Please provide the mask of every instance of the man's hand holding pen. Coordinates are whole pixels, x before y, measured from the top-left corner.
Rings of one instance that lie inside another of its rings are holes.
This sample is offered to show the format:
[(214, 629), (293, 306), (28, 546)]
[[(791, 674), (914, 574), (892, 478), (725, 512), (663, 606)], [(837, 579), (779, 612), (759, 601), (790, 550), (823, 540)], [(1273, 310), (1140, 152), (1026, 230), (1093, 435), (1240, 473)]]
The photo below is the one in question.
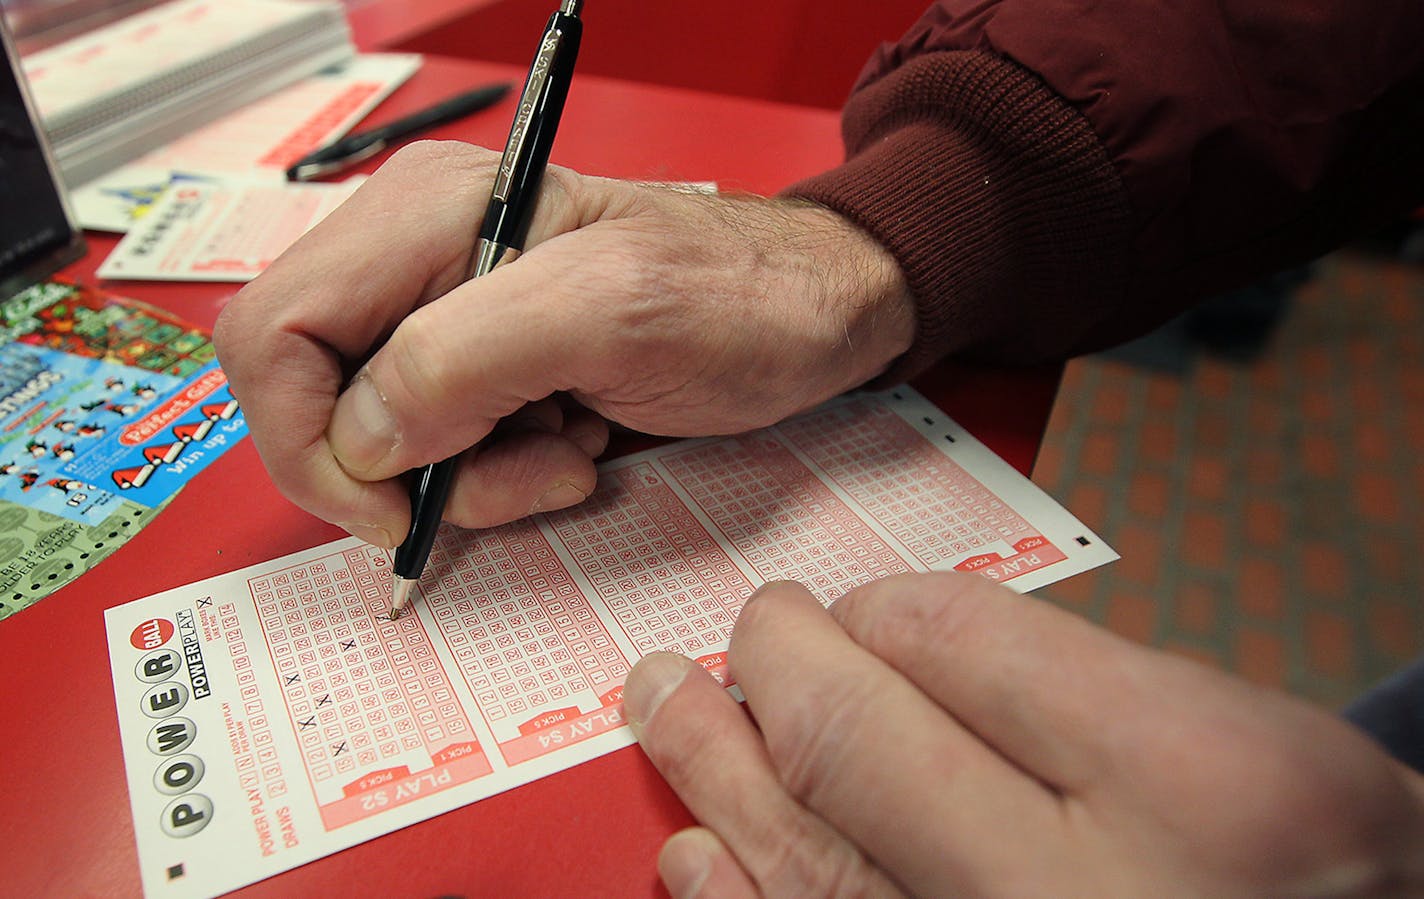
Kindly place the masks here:
[[(555, 168), (543, 175), (577, 46), (576, 0), (567, 0), (546, 29), (503, 156), (462, 144), (421, 142), (401, 151), (228, 305), (216, 326), (215, 341), (244, 403), (258, 448), (276, 484), (298, 504), (369, 542), (397, 549), (395, 612), (419, 574), (441, 515), (458, 526), (485, 527), (581, 501), (595, 486), (593, 460), (607, 444), (606, 419), (649, 433), (678, 436), (736, 432), (772, 423), (865, 382), (908, 348), (915, 327), (912, 303), (898, 267), (883, 248), (840, 216), (802, 202), (722, 197), (590, 177)], [(516, 264), (498, 265), (510, 249), (524, 251)], [(404, 474), (420, 468), (409, 498)]]
[[(606, 419), (649, 433), (680, 436), (737, 432), (777, 421), (869, 379), (905, 350), (913, 331), (913, 313), (899, 269), (878, 245), (839, 216), (799, 202), (705, 195), (548, 169), (520, 260), (469, 282), (464, 271), (500, 156), (490, 151), (454, 142), (421, 142), (405, 148), (230, 303), (218, 321), (214, 341), (251, 424), (254, 440), (276, 484), (301, 507), (379, 546), (394, 547), (410, 527), (404, 472), (455, 455), (459, 462), (445, 518), (464, 527), (485, 527), (575, 503), (595, 487), (593, 460), (606, 442)], [(465, 452), (489, 436), (479, 453)]]
[[(473, 253), (467, 265), (467, 278), (483, 278), (522, 252), (539, 198), (539, 191), (566, 100), (582, 36), (582, 23), (578, 16), (583, 0), (565, 0), (548, 21), (518, 101), (504, 151), (496, 171)], [(453, 455), (425, 465), (414, 475), (410, 485), (410, 526), (393, 557), (391, 619), (399, 617), (423, 572), (445, 510), (459, 460)]]
[[(663, 652), (646, 655), (626, 676), (623, 712), (644, 750), (699, 823), (665, 842), (658, 869), (672, 895), (1142, 895), (1347, 897), (1420, 894), (1424, 876), (1424, 779), (1334, 716), (1182, 659), (1106, 635), (1075, 616), (970, 574), (932, 573), (885, 578), (849, 591), (827, 612), (806, 589), (786, 581), (765, 585), (741, 609), (727, 661), (753, 715), (748, 716), (695, 660)], [(575, 503), (592, 491), (609, 421), (668, 436), (731, 433), (774, 422), (877, 375), (910, 347), (917, 324), (906, 278), (887, 250), (844, 218), (805, 203), (694, 194), (552, 170), (529, 189), (519, 241), (502, 242), (478, 208), (501, 189), (497, 155), (461, 144), (421, 143), (402, 151), (232, 302), (219, 319), (214, 341), (274, 482), (301, 506), (380, 546), (395, 547), (412, 524), (403, 474), (450, 458), (449, 521), (476, 528)], [(1019, 262), (992, 239), (977, 246), (950, 228), (936, 258)], [(976, 180), (968, 209), (1013, 199), (995, 183)], [(927, 316), (923, 343), (942, 353), (961, 348)], [(958, 282), (952, 296), (926, 297), (970, 321), (983, 302), (959, 304)], [(503, 259), (500, 245), (524, 248), (518, 263), (470, 271), (470, 261)], [(989, 127), (973, 141), (1000, 154), (999, 131)]]

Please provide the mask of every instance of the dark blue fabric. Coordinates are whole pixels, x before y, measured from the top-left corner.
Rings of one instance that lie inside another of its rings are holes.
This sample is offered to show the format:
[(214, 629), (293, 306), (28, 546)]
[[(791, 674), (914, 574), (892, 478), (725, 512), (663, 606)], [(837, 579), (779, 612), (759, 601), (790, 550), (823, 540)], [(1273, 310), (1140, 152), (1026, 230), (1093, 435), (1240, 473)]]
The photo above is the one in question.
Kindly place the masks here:
[(1374, 736), (1394, 757), (1424, 774), (1424, 657), (1364, 694), (1344, 711), (1345, 717)]

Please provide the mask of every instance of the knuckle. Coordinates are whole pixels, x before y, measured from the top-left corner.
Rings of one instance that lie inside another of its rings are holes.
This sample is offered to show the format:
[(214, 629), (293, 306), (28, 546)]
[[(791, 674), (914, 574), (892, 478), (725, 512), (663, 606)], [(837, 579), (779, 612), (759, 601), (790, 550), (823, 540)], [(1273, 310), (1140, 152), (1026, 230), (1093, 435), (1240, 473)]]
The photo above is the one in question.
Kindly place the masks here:
[(449, 342), (445, 340), (438, 322), (425, 311), (431, 307), (424, 307), (404, 319), (375, 359), (372, 374), (384, 395), (392, 400), (392, 407), (421, 420), (434, 420), (457, 411), (452, 405), (457, 397), (453, 389), (453, 375), (460, 360), (450, 352)]
[(322, 476), (323, 466), (308, 455), (268, 439), (268, 433), (254, 429), (250, 435), (273, 484), (285, 496), (302, 509), (324, 520), (333, 521), (352, 518), (349, 497), (333, 486), (330, 479)]
[(762, 629), (768, 627), (775, 628), (775, 623), (767, 623), (766, 619), (770, 618), (774, 621), (777, 603), (809, 593), (805, 587), (796, 581), (784, 580), (767, 582), (752, 593), (744, 603), (737, 617), (731, 638), (730, 659), (733, 676), (737, 673), (742, 654), (739, 650), (741, 646), (759, 637)]
[(563, 229), (581, 228), (602, 220), (628, 218), (642, 213), (648, 208), (640, 204), (645, 192), (639, 185), (623, 180), (586, 175), (568, 167), (550, 164), (546, 169), (540, 190), (550, 195), (546, 198), (563, 211)]
[(584, 205), (575, 201), (584, 193), (582, 176), (574, 170), (553, 164), (546, 167), (541, 187), (561, 209), (565, 208), (582, 211), (571, 227), (582, 227), (598, 219), (601, 209), (597, 207), (584, 210)]
[(833, 605), (832, 614), (861, 645), (878, 655), (894, 655), (906, 650), (931, 648), (937, 653), (952, 652), (956, 645), (975, 638), (982, 625), (981, 620), (987, 602), (1004, 601), (1004, 597), (988, 595), (996, 589), (977, 575), (950, 573), (897, 575), (847, 594)]
[(456, 141), (423, 140), (401, 147), (355, 194), (371, 204), (384, 204), (396, 199), (404, 208), (418, 211), (424, 220), (445, 220), (470, 214), (471, 207), (478, 209), (478, 200), (486, 194), (498, 164), (498, 154), (481, 147)]
[(242, 342), (236, 338), (229, 342), (233, 330), (240, 330), (240, 326), (235, 321), (237, 314), (236, 310), (237, 298), (233, 299), (219, 314), (214, 324), (211, 340), (215, 351), (221, 360), (224, 356), (232, 355), (227, 351), (229, 347), (236, 349)]
[(283, 370), (282, 360), (275, 358), (282, 335), (249, 303), (238, 303), (241, 295), (223, 309), (215, 322), (211, 337), (212, 347), (235, 399), (242, 404), (250, 426), (254, 419), (261, 421), (266, 407), (273, 405), (270, 396), (271, 378)]
[[(863, 740), (874, 739), (874, 735), (860, 732), (869, 725), (861, 710), (874, 707), (875, 698), (864, 680), (822, 675), (799, 683), (799, 701), (778, 708), (778, 714), (767, 719), (762, 727), (769, 756), (781, 780), (791, 794), (814, 808), (822, 805), (827, 793), (843, 786), (843, 772), (854, 764), (846, 755)], [(774, 640), (779, 619), (778, 604), (789, 600), (803, 601), (807, 588), (795, 582), (769, 582), (743, 608), (733, 632), (729, 660), (733, 677), (742, 682), (744, 651), (754, 660), (757, 646)]]
[(244, 357), (249, 356), (260, 338), (260, 333), (254, 334), (248, 326), (248, 310), (256, 301), (256, 285), (248, 285), (233, 298), (220, 312), (215, 322), (211, 337), (213, 347), (226, 372), (231, 376), (234, 369), (240, 368)]
[(764, 727), (767, 749), (782, 782), (791, 794), (813, 808), (825, 807), (834, 793), (843, 791), (848, 770), (855, 766), (848, 753), (876, 739), (876, 733), (865, 733), (870, 724), (860, 710), (873, 707), (877, 699), (863, 682), (833, 677), (824, 677), (800, 686), (800, 695), (794, 712)]
[(640, 744), (668, 783), (677, 791), (693, 785), (719, 780), (718, 771), (726, 764), (719, 749), (723, 736), (711, 721), (695, 715), (665, 714), (670, 710), (666, 703), (647, 725), (639, 739)]
[[(550, 435), (530, 435), (532, 439), (519, 440), (512, 446), (497, 443), (487, 452), (478, 454), (465, 463), (446, 511), (448, 519), (463, 528), (493, 527), (530, 514), (531, 507), (540, 500), (551, 503), (538, 511), (549, 511), (569, 505), (592, 494), (597, 482), (597, 474), (592, 462), (561, 438)], [(547, 498), (551, 491), (559, 492), (559, 498)]]
[(473, 168), (481, 171), (492, 168), (497, 164), (498, 154), (486, 148), (459, 141), (427, 140), (413, 141), (399, 148), (382, 167), (401, 172), (425, 173), (432, 169), (441, 172), (457, 169)]
[(826, 832), (819, 820), (809, 815), (795, 815), (771, 836), (770, 850), (761, 880), (768, 897), (864, 897), (894, 895), (867, 860), (853, 845)]

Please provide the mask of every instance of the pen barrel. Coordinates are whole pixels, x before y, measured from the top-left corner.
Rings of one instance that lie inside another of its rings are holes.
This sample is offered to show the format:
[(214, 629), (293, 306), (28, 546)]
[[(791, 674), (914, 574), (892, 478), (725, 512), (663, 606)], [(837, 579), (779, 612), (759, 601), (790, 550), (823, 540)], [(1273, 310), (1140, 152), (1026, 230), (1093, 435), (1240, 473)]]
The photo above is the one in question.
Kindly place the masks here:
[[(518, 222), (518, 210), (500, 199), (491, 198), (486, 208), (483, 221), (478, 235), (479, 241), (494, 245), (510, 246), (522, 250), (528, 229), (528, 221)], [(471, 276), (481, 275), (476, 269), (472, 258)], [(515, 238), (519, 239), (517, 245), (512, 242)], [(479, 243), (475, 250), (478, 254)], [(533, 219), (530, 214), (526, 219)]]
[(523, 249), (543, 173), (547, 163), (568, 91), (582, 35), (582, 21), (561, 11), (551, 16), (530, 69), (496, 178), (489, 210), (481, 229), (480, 237), (519, 250)]
[(421, 576), (440, 525), (445, 504), (456, 469), (456, 458), (454, 457), (426, 467), (417, 474), (410, 491), (411, 509), (411, 528), (405, 539), (396, 550), (393, 563), (393, 572), (396, 576), (413, 580)]

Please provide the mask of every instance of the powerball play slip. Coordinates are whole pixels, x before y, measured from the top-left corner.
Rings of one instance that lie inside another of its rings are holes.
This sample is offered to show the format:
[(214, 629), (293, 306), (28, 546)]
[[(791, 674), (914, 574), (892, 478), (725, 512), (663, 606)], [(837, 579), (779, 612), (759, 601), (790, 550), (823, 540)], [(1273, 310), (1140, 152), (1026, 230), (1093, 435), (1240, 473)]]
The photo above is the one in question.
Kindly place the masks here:
[(391, 554), (349, 538), (109, 609), (105, 620), (144, 890), (151, 896), (203, 896), (226, 891), (633, 743), (621, 713), (622, 684), (633, 663), (649, 652), (668, 649), (692, 657), (726, 681), (725, 651), (741, 604), (757, 586), (774, 579), (799, 579), (826, 604), (856, 585), (899, 572), (959, 569), (1029, 590), (1117, 558), (1098, 537), (912, 390), (850, 395), (778, 426), (740, 436), (681, 441), (604, 464), (595, 495), (579, 506), (479, 532), (443, 527), (409, 614), (389, 622)]

